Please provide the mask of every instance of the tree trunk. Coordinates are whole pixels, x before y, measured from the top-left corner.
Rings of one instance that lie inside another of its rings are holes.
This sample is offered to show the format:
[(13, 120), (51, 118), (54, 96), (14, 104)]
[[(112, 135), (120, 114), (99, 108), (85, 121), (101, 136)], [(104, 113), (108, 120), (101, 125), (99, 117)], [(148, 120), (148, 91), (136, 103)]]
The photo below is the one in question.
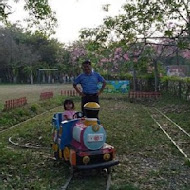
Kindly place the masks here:
[(13, 83), (16, 84), (17, 82), (17, 76), (13, 76)]
[(154, 67), (154, 71), (155, 83), (155, 92), (157, 92), (158, 91), (159, 81), (158, 68), (157, 61), (155, 60), (153, 60)]
[(43, 77), (42, 82), (45, 83), (45, 74), (43, 72)]
[(133, 90), (136, 91), (137, 89), (136, 80), (137, 82), (136, 75), (136, 69), (134, 67), (134, 62), (133, 64)]
[(165, 83), (165, 88), (167, 94), (168, 92), (168, 87), (169, 83), (168, 85), (168, 79)]
[(181, 81), (179, 81), (179, 82), (178, 86), (179, 84), (178, 89), (178, 97), (181, 98), (182, 96), (182, 88)]
[(50, 85), (51, 81), (51, 75), (49, 73), (48, 78), (48, 82)]
[(187, 88), (186, 92), (185, 96), (186, 94), (186, 100), (190, 100), (190, 85), (187, 84)]
[(32, 70), (30, 76), (30, 82), (32, 86), (33, 84), (33, 75)]

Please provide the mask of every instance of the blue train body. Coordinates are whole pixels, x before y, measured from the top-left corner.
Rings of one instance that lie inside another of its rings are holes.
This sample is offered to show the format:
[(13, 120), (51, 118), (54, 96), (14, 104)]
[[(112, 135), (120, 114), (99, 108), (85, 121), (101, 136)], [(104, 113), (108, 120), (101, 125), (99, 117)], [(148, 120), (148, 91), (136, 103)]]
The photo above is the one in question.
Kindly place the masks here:
[(95, 119), (83, 118), (79, 118), (68, 121), (63, 121), (63, 113), (59, 112), (54, 114), (52, 121), (53, 127), (53, 141), (52, 150), (53, 148), (55, 158), (63, 160), (67, 162), (74, 168), (83, 169), (103, 168), (107, 168), (119, 164), (118, 160), (115, 160), (115, 151), (114, 147), (106, 143), (106, 132), (103, 126)]

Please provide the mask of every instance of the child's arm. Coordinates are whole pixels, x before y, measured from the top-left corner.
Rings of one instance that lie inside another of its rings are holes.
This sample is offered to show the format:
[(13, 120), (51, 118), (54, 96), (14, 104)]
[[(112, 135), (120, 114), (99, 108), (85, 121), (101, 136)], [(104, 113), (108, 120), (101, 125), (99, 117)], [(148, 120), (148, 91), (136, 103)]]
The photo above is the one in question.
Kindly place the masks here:
[(71, 119), (67, 116), (69, 115), (64, 115), (64, 120), (69, 120)]

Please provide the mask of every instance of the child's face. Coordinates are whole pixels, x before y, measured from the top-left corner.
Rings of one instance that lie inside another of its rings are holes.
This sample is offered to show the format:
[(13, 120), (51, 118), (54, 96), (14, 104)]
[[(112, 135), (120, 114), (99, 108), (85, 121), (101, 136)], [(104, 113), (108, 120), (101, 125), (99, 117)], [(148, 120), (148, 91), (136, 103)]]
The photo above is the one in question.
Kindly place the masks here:
[(72, 110), (73, 108), (73, 107), (72, 103), (68, 103), (65, 105), (67, 111), (68, 110)]

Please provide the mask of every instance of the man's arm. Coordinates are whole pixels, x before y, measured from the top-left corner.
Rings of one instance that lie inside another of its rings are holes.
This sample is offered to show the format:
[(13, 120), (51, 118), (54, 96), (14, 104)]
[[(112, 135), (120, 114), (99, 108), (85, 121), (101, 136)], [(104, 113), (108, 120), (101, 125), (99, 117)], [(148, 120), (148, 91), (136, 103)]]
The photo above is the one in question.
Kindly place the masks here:
[(102, 83), (102, 86), (97, 95), (99, 96), (103, 91), (106, 86), (106, 82), (105, 79)]
[(73, 84), (73, 88), (77, 91), (77, 94), (78, 92), (80, 96), (85, 96), (83, 92), (82, 93), (76, 84)]

